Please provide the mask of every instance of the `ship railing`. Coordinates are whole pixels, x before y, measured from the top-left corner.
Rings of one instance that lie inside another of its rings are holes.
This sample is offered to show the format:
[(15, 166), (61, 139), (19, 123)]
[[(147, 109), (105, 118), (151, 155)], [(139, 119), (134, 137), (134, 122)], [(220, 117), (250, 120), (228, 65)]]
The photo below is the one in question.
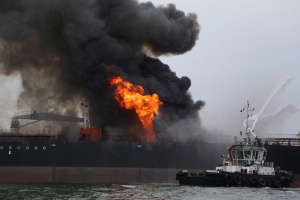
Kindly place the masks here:
[(0, 129), (0, 135), (9, 136), (9, 135), (13, 135), (28, 136), (43, 135), (51, 135), (47, 133), (36, 132), (38, 133), (26, 132), (20, 132), (22, 131), (17, 132), (13, 132), (13, 130), (9, 129)]
[(263, 134), (265, 135), (260, 135), (260, 137), (258, 137), (262, 139), (275, 138), (300, 138), (300, 134)]
[(300, 146), (300, 138), (267, 138), (269, 139), (264, 139), (264, 144), (267, 145), (276, 145), (293, 146)]
[(10, 135), (14, 134), (15, 135), (19, 135), (23, 133), (21, 131), (17, 132), (16, 132), (12, 129), (0, 129), (0, 135)]
[(29, 115), (36, 113), (36, 111), (34, 110), (26, 110), (28, 111), (24, 111), (16, 112), (14, 116), (17, 117), (15, 116)]
[(108, 141), (125, 142), (135, 142), (139, 143), (148, 142), (152, 142), (169, 143), (185, 142), (188, 143), (202, 143), (204, 142), (200, 139), (191, 138), (184, 140), (179, 140), (175, 138), (168, 137), (162, 138), (154, 138), (156, 139), (150, 138), (135, 138), (117, 137), (113, 137), (103, 136), (101, 139), (101, 141)]
[(0, 129), (0, 134), (2, 134), (11, 133), (11, 129)]
[(25, 140), (29, 138), (49, 138), (52, 140), (65, 139), (63, 133), (59, 131), (58, 132), (57, 134), (51, 134), (50, 132), (40, 131), (34, 133), (32, 132), (21, 132), (15, 133), (17, 132), (11, 132), (14, 130), (10, 129), (0, 129), (0, 137), (5, 138), (16, 138), (25, 139)]
[(158, 140), (151, 138), (133, 138), (117, 137), (113, 137), (103, 136), (101, 139), (101, 141), (109, 141), (124, 142), (134, 142), (139, 143), (148, 142), (152, 141), (150, 142), (155, 142)]
[(257, 166), (266, 167), (274, 167), (274, 162), (267, 161), (265, 162), (255, 162), (251, 163), (245, 162), (247, 163), (242, 163), (240, 162), (236, 164), (243, 167)]

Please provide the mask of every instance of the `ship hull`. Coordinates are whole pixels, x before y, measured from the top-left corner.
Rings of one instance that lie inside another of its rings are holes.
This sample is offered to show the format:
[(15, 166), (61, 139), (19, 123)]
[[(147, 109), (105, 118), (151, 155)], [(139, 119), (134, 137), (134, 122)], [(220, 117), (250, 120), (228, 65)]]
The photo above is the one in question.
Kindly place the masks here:
[(71, 183), (177, 183), (174, 176), (180, 169), (207, 169), (221, 162), (221, 154), (228, 145), (226, 144), (210, 144), (195, 142), (188, 142), (184, 143), (171, 141), (167, 142), (81, 142), (51, 141), (20, 141), (6, 140), (0, 142), (0, 182), (48, 182)]
[(272, 187), (277, 188), (286, 187), (290, 187), (295, 180), (295, 179), (292, 173), (283, 171), (278, 173), (275, 175), (270, 175), (248, 174), (236, 172), (232, 173), (233, 172), (226, 172), (222, 171), (210, 170), (200, 173), (195, 173), (185, 170), (181, 170), (176, 175), (176, 179), (179, 181), (180, 185), (190, 185), (210, 187), (233, 187), (231, 186), (240, 187)]
[(300, 174), (300, 146), (277, 145), (270, 144), (272, 145), (264, 145), (264, 147), (268, 150), (268, 154), (267, 157), (269, 161), (273, 161), (275, 166), (279, 166), (282, 169), (289, 170), (287, 171), (292, 171), (296, 174)]
[[(50, 141), (2, 140), (0, 143), (0, 182), (48, 182), (71, 183), (178, 183), (174, 177), (177, 172), (183, 169), (202, 171), (213, 168), (222, 162), (221, 156), (230, 145), (226, 144), (191, 142), (176, 142), (172, 141), (162, 142), (111, 142), (107, 141), (101, 142), (84, 142)], [(300, 187), (300, 165), (298, 161), (299, 156), (295, 157), (300, 147), (276, 146), (266, 145), (268, 152), (268, 160), (273, 161), (284, 169), (289, 170), (294, 172), (296, 180), (291, 187)]]
[(47, 166), (43, 167), (35, 166), (2, 166), (0, 169), (0, 182), (26, 182), (59, 183), (105, 183), (110, 184), (114, 183), (118, 184), (131, 183), (177, 183), (174, 176), (180, 169), (163, 168), (128, 168), (106, 167), (57, 167)]
[[(117, 184), (132, 183), (162, 183), (177, 184), (180, 182), (173, 177), (181, 169), (171, 168), (127, 168), (105, 167), (60, 167), (46, 166), (42, 167), (38, 166), (0, 166), (0, 182), (9, 183), (23, 182), (42, 183), (91, 183)], [(291, 185), (292, 188), (300, 188), (300, 174), (294, 174), (295, 180)], [(201, 169), (189, 169), (192, 171), (206, 171)]]
[(222, 161), (220, 156), (228, 146), (227, 144), (214, 144), (189, 142), (185, 143), (177, 142), (93, 142), (76, 142), (54, 141), (6, 141), (0, 141), (0, 158), (1, 156), (0, 166), (42, 166), (65, 167), (110, 167), (133, 168), (201, 168), (210, 168)]

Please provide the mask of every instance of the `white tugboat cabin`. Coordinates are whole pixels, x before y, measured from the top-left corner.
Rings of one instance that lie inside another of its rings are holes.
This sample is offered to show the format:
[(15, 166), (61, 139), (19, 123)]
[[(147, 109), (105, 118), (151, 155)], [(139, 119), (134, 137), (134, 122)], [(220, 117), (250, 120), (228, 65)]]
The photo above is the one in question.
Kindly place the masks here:
[(272, 162), (265, 162), (267, 154), (267, 150), (263, 147), (262, 146), (244, 145), (240, 145), (236, 144), (238, 145), (232, 145), (229, 149), (229, 158), (224, 158), (223, 163), (223, 165), (216, 167), (216, 170), (221, 171), (232, 172), (240, 172), (244, 174), (248, 174), (271, 175), (275, 175), (275, 172), (274, 167)]

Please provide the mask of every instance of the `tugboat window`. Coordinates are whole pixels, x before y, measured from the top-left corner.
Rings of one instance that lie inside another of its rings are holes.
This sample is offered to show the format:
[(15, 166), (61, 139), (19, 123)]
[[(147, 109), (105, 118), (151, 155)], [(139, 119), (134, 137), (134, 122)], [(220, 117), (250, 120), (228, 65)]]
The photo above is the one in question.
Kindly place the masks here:
[(237, 156), (236, 151), (231, 151), (232, 155), (233, 160), (234, 159), (237, 159)]
[(243, 159), (244, 158), (243, 151), (237, 151), (238, 157), (238, 159)]
[(254, 155), (254, 159), (258, 159), (258, 152), (257, 151), (253, 151)]
[(250, 159), (251, 155), (251, 151), (246, 151), (244, 152), (245, 158), (246, 159)]

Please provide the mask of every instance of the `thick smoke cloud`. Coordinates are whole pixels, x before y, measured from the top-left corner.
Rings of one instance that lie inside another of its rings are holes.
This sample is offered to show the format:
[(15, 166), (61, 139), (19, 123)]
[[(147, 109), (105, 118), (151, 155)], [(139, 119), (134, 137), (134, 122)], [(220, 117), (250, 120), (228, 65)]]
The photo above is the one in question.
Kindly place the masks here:
[(151, 3), (139, 3), (134, 0), (31, 0), (0, 0), (0, 61), (2, 65), (0, 72), (6, 75), (10, 75), (17, 72), (21, 74), (24, 90), (19, 98), (18, 104), (20, 108), (30, 107), (39, 110), (57, 112), (63, 114), (77, 114), (76, 106), (84, 96), (94, 104), (90, 114), (94, 122), (109, 126), (130, 127), (136, 123), (137, 117), (133, 111), (127, 111), (119, 107), (113, 96), (113, 88), (109, 86), (107, 79), (114, 75), (120, 75), (125, 79), (134, 83), (142, 85), (148, 94), (157, 93), (164, 104), (161, 108), (161, 116), (170, 124), (189, 119), (198, 119), (198, 111), (205, 103), (201, 101), (194, 102), (188, 92), (191, 82), (189, 78), (185, 77), (180, 78), (167, 66), (154, 57), (170, 54), (181, 54), (192, 49), (199, 35), (199, 25), (195, 14), (186, 14), (171, 4), (164, 7), (156, 7)]

